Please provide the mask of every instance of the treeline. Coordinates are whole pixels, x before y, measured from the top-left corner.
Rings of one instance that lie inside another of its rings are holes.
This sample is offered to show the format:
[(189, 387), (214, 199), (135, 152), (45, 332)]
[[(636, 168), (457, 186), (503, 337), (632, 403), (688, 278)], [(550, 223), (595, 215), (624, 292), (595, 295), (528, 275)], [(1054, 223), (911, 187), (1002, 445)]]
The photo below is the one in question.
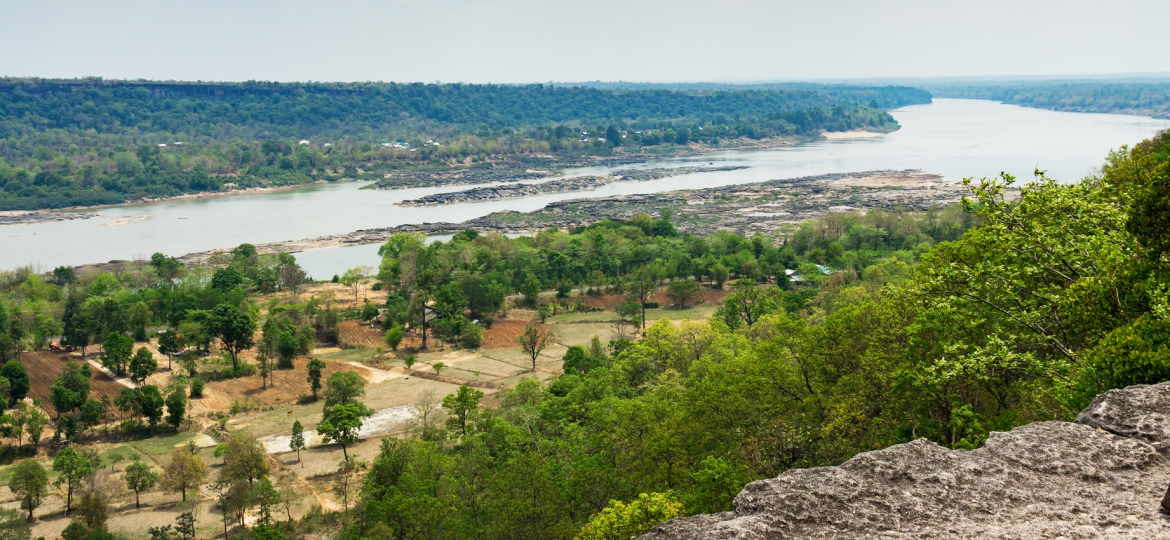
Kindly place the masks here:
[(1170, 83), (1142, 82), (1064, 81), (1011, 81), (1000, 83), (949, 84), (924, 85), (935, 97), (991, 100), (1028, 107), (1061, 111), (1128, 114), (1161, 118), (1170, 118)]
[[(362, 486), (363, 517), (344, 531), (341, 538), (626, 538), (640, 534), (659, 521), (686, 514), (726, 511), (743, 484), (794, 468), (835, 464), (861, 452), (922, 438), (952, 448), (979, 448), (990, 434), (1036, 420), (1068, 420), (1094, 396), (1111, 388), (1170, 380), (1170, 321), (1167, 317), (1169, 231), (1165, 206), (1170, 190), (1170, 134), (1112, 154), (1101, 177), (1066, 185), (1039, 175), (1014, 202), (1003, 197), (1010, 177), (970, 183), (973, 195), (962, 205), (976, 226), (958, 238), (926, 249), (915, 265), (894, 255), (854, 276), (844, 268), (829, 268), (819, 285), (774, 283), (744, 270), (712, 320), (675, 325), (661, 320), (634, 342), (620, 339), (569, 350), (564, 375), (545, 383), (530, 378), (499, 396), (499, 408), (477, 408), (481, 395), (467, 386), (443, 400), (447, 423), (421, 426), (410, 440), (386, 439)], [(402, 271), (420, 252), (387, 249), (384, 266), (394, 288), (428, 295), (425, 275)], [(825, 234), (811, 243), (862, 245), (864, 221), (851, 224), (848, 233), (825, 225), (809, 227)], [(624, 275), (633, 296), (662, 275), (656, 261)], [(807, 302), (788, 308), (785, 288), (810, 291)], [(584, 242), (565, 235), (562, 245), (588, 253)], [(484, 239), (452, 240), (472, 252)], [(836, 263), (853, 259), (845, 249)]]
[(811, 136), (823, 130), (897, 129), (896, 121), (882, 109), (891, 103), (930, 98), (900, 89), (776, 89), (733, 91), (604, 90), (578, 87), (481, 85), (224, 83), (218, 84), (25, 79), (0, 79), (0, 210), (96, 205), (236, 187), (276, 186), (361, 177), (358, 169), (372, 171), (389, 164), (443, 166), (513, 154), (606, 154), (616, 146), (636, 147), (697, 142), (708, 144), (744, 137)]
[(588, 81), (569, 83), (554, 83), (555, 85), (565, 87), (585, 87), (608, 90), (642, 90), (697, 91), (707, 92), (718, 91), (754, 90), (814, 91), (858, 102), (868, 103), (877, 108), (890, 109), (910, 105), (930, 103), (932, 95), (928, 91), (914, 87), (893, 85), (879, 86), (864, 86), (845, 84), (828, 84), (801, 82), (722, 83), (701, 82), (685, 83), (645, 83), (622, 81)]

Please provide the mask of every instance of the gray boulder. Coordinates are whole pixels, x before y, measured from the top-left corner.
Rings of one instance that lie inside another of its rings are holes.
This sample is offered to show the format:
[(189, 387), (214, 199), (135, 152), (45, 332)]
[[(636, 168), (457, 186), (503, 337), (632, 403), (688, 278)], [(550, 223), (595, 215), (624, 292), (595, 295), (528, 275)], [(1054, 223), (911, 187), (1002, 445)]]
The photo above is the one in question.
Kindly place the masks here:
[(778, 477), (748, 484), (735, 499), (733, 512), (676, 519), (656, 526), (640, 538), (658, 540), (824, 538), (1170, 538), (1170, 520), (1158, 510), (1170, 480), (1170, 382), (1111, 391), (1100, 396), (1073, 422), (1036, 422), (1005, 433), (993, 433), (981, 449), (957, 452), (922, 439), (858, 455), (839, 466), (787, 471)]

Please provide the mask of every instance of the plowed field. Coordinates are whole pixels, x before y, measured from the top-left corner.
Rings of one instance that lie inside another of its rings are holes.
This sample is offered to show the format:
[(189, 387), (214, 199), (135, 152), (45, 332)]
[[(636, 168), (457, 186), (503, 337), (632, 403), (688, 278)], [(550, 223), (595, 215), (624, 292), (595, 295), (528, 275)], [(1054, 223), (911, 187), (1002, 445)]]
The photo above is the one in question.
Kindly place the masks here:
[[(43, 402), (42, 409), (55, 416), (56, 412), (49, 400), (50, 388), (62, 372), (66, 362), (70, 358), (66, 355), (42, 351), (20, 353), (19, 359), (28, 373), (30, 380), (30, 387), (29, 396), (35, 399), (39, 399)], [(107, 375), (93, 368), (91, 378), (91, 389), (90, 396), (99, 399), (101, 395), (109, 395), (112, 399), (118, 395), (125, 386), (120, 384)]]
[(372, 328), (357, 320), (348, 320), (340, 323), (339, 328), (340, 336), (343, 343), (371, 348), (380, 346), (385, 347), (382, 340), (384, 333), (376, 328)]
[[(489, 349), (519, 348), (519, 336), (524, 333), (527, 321), (515, 319), (501, 319), (494, 321), (491, 328), (484, 331), (483, 339), (480, 348)], [(548, 326), (540, 325), (546, 329)]]
[[(196, 412), (211, 411), (224, 411), (230, 409), (232, 401), (243, 401), (247, 398), (266, 405), (295, 402), (299, 396), (311, 394), (310, 386), (307, 380), (307, 368), (308, 358), (298, 358), (294, 360), (295, 369), (279, 370), (272, 374), (267, 388), (263, 387), (259, 376), (214, 381), (210, 381), (206, 384), (203, 397), (191, 400), (192, 407)], [(330, 374), (339, 371), (355, 371), (365, 379), (369, 379), (372, 373), (368, 368), (345, 363), (322, 359), (326, 364), (322, 377), (322, 386)]]

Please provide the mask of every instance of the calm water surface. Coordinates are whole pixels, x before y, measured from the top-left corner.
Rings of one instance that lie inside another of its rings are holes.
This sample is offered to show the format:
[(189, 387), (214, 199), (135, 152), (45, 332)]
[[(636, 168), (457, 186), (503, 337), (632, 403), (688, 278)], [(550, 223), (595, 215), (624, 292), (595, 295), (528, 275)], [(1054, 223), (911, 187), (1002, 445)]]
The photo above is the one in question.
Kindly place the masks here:
[[(1062, 180), (1072, 181), (1092, 173), (1111, 149), (1137, 142), (1170, 125), (1170, 121), (1122, 115), (1064, 113), (1024, 108), (987, 101), (938, 99), (933, 104), (907, 107), (890, 112), (903, 126), (899, 131), (877, 139), (819, 142), (795, 147), (764, 150), (719, 152), (690, 157), (658, 159), (641, 166), (748, 165), (745, 170), (687, 175), (646, 182), (612, 184), (593, 191), (544, 195), (524, 198), (427, 207), (396, 207), (392, 203), (433, 193), (463, 190), (466, 186), (393, 190), (360, 190), (366, 183), (356, 182), (317, 186), (266, 194), (154, 203), (99, 209), (101, 217), (78, 221), (0, 227), (0, 270), (27, 264), (51, 267), (147, 256), (155, 251), (177, 255), (244, 243), (266, 243), (412, 223), (464, 221), (502, 210), (531, 211), (557, 200), (731, 185), (827, 173), (885, 169), (922, 169), (956, 182), (965, 177), (991, 176), (1005, 171), (1027, 180), (1037, 167)], [(323, 279), (354, 265), (377, 265), (376, 246), (356, 246), (311, 251), (296, 255), (311, 275)], [(606, 166), (567, 170), (569, 176), (601, 174), (614, 170)], [(148, 218), (113, 227), (110, 220), (134, 216)]]

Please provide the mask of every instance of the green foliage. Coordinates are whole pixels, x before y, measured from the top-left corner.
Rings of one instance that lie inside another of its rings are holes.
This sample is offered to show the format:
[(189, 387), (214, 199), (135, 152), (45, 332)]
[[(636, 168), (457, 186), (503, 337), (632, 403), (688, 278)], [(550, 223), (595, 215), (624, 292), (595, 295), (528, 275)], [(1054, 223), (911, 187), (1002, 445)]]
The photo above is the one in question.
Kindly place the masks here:
[(267, 454), (264, 448), (255, 438), (248, 435), (238, 434), (230, 439), (225, 450), (225, 465), (221, 473), (221, 481), (231, 482), (245, 480), (252, 484), (256, 479), (266, 478), (268, 474), (268, 467)]
[(617, 501), (610, 501), (609, 505), (593, 516), (577, 536), (577, 540), (623, 540), (641, 535), (657, 524), (682, 515), (683, 504), (673, 499), (672, 494), (668, 493), (641, 494), (628, 504)]
[(384, 338), (384, 342), (395, 352), (403, 339), (404, 331), (401, 326), (395, 326), (386, 331)]
[(230, 355), (233, 365), (233, 370), (239, 370), (238, 355), (241, 350), (250, 348), (254, 345), (255, 321), (247, 314), (243, 312), (238, 308), (229, 304), (218, 304), (206, 317), (207, 329), (209, 333), (219, 338), (222, 346)]
[(317, 426), (317, 430), (326, 442), (336, 442), (341, 445), (346, 460), (348, 460), (347, 447), (355, 443), (362, 424), (362, 418), (370, 414), (361, 403), (352, 402), (335, 406), (330, 409), (328, 418)]
[(442, 407), (448, 410), (452, 416), (447, 421), (453, 430), (458, 429), (461, 435), (466, 435), (469, 421), (473, 420), (478, 411), (479, 402), (484, 396), (483, 392), (465, 385), (461, 385), (455, 394), (451, 394), (443, 398)]
[(136, 502), (136, 508), (140, 506), (139, 496), (144, 491), (151, 489), (157, 482), (159, 478), (159, 474), (152, 471), (149, 465), (139, 460), (135, 460), (134, 463), (127, 466), (124, 472), (124, 479), (128, 489), (132, 490), (135, 494)]
[(167, 411), (167, 423), (171, 425), (177, 431), (186, 418), (187, 397), (184, 389), (180, 387), (172, 390), (166, 397), (165, 403)]
[(1158, 83), (1070, 80), (1061, 81), (1037, 80), (1033, 81), (1007, 81), (992, 83), (940, 83), (924, 85), (924, 89), (929, 91), (937, 97), (992, 100), (1015, 105), (1051, 110), (1083, 112), (1118, 113), (1165, 118), (1170, 116), (1170, 84)]
[(190, 380), (190, 396), (195, 397), (202, 397), (203, 391), (205, 384), (204, 379), (197, 377)]
[(314, 400), (317, 400), (317, 395), (321, 388), (321, 376), (326, 364), (318, 358), (312, 358), (307, 365), (307, 372), (308, 376), (307, 381), (310, 385), (311, 392)]
[(63, 368), (62, 373), (50, 388), (50, 400), (59, 415), (71, 413), (81, 407), (86, 402), (91, 388), (90, 379), (92, 371), (88, 364), (77, 362), (73, 360), (68, 360)]
[(306, 447), (306, 443), (301, 423), (298, 420), (293, 423), (289, 447), (290, 450), (297, 452), (298, 460), (300, 462), (300, 451)]
[(27, 459), (16, 464), (13, 469), (12, 475), (9, 480), (8, 487), (20, 503), (20, 508), (28, 512), (28, 520), (33, 521), (35, 509), (39, 507), (44, 498), (48, 493), (48, 475), (44, 468), (35, 459)]
[(106, 336), (102, 344), (102, 351), (99, 357), (102, 366), (114, 373), (118, 375), (124, 375), (132, 354), (134, 342), (131, 338), (124, 335), (119, 332), (110, 332)]
[(144, 347), (140, 347), (129, 361), (129, 377), (135, 384), (140, 385), (144, 383), (146, 379), (158, 369), (157, 361), (155, 360), (151, 351)]
[(66, 514), (71, 509), (74, 490), (79, 487), (81, 481), (92, 473), (93, 466), (90, 460), (77, 451), (71, 446), (67, 446), (58, 452), (53, 461), (52, 469), (59, 473), (53, 484), (57, 487), (64, 485), (67, 496), (66, 501)]

